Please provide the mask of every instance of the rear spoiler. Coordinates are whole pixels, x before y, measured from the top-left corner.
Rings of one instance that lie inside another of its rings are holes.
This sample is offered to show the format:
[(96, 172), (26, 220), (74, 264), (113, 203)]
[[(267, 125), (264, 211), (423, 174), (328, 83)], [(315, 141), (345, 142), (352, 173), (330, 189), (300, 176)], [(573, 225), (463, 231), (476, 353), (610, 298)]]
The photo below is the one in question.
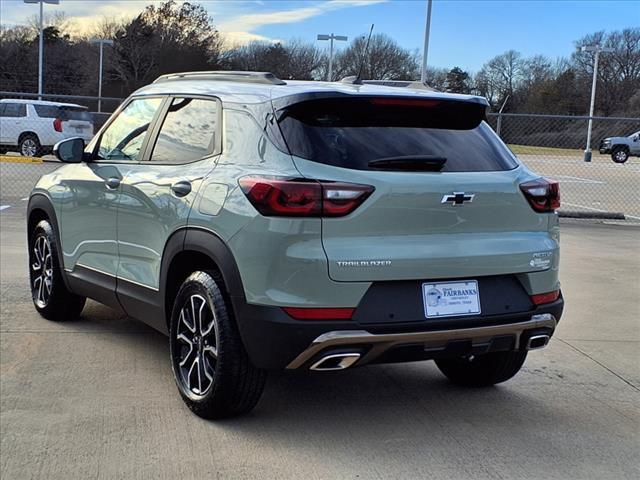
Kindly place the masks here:
[(475, 128), (485, 119), (489, 104), (485, 98), (476, 96), (437, 94), (391, 95), (387, 94), (375, 95), (352, 94), (340, 92), (310, 92), (273, 99), (273, 104), (277, 120), (281, 122), (290, 116), (310, 125), (323, 126), (330, 120), (332, 126), (386, 126), (467, 130)]

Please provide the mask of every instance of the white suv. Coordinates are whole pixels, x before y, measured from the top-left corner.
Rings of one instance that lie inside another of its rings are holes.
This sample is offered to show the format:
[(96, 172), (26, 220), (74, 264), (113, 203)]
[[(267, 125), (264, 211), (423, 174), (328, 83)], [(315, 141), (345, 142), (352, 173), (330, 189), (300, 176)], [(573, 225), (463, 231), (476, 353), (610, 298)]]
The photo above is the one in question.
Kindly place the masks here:
[(80, 105), (45, 101), (10, 99), (1, 99), (0, 104), (0, 151), (16, 150), (24, 156), (40, 156), (52, 149), (53, 145), (62, 140), (73, 137), (79, 137), (88, 142), (93, 137), (94, 129), (91, 115), (86, 107)]

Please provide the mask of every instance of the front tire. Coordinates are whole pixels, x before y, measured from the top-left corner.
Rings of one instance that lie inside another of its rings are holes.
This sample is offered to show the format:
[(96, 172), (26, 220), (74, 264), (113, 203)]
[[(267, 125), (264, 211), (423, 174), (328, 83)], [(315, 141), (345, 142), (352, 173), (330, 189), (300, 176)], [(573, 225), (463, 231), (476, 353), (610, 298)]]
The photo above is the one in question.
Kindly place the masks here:
[(452, 383), (463, 386), (476, 387), (485, 387), (504, 382), (510, 379), (518, 373), (523, 365), (527, 355), (527, 351), (515, 351), (511, 352), (497, 352), (474, 356), (450, 359), (442, 359), (436, 360), (436, 364), (441, 371)]
[(208, 419), (216, 419), (240, 415), (253, 409), (259, 400), (265, 385), (266, 373), (252, 365), (243, 345), (231, 311), (222, 295), (221, 282), (216, 282), (214, 273), (201, 271), (192, 273), (183, 283), (175, 299), (172, 311), (170, 330), (170, 350), (173, 373), (180, 393), (187, 406), (198, 416)]
[(32, 298), (35, 307), (39, 314), (48, 320), (57, 321), (73, 320), (78, 318), (86, 302), (86, 298), (73, 294), (67, 289), (62, 276), (62, 272), (58, 254), (58, 244), (51, 224), (46, 220), (42, 220), (36, 226), (30, 236), (29, 243), (29, 267)]
[(612, 151), (611, 157), (612, 159), (615, 163), (624, 163), (628, 160), (629, 156), (629, 155), (628, 151), (624, 148), (617, 148)]

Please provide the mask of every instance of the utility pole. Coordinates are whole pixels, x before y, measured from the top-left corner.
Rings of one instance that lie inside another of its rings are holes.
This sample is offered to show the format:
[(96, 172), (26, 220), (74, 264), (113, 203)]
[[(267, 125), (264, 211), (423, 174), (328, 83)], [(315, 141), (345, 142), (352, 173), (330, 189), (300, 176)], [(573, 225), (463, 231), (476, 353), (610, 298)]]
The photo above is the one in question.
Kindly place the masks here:
[(584, 154), (584, 162), (591, 162), (592, 156), (591, 146), (592, 128), (592, 124), (594, 112), (597, 78), (597, 74), (599, 59), (599, 54), (613, 52), (613, 48), (600, 47), (599, 45), (592, 45), (588, 46), (582, 46), (580, 51), (587, 52), (595, 52), (594, 59), (594, 64), (592, 84), (588, 125), (587, 142)]
[(44, 44), (43, 31), (43, 7), (44, 3), (59, 5), (59, 0), (24, 0), (24, 3), (30, 4), (39, 3), (39, 41), (38, 80), (38, 99), (42, 101), (43, 89), (43, 48)]
[(99, 44), (99, 72), (98, 95), (98, 113), (102, 112), (101, 111), (102, 89), (103, 65), (103, 46), (106, 45), (112, 46), (114, 42), (112, 40), (93, 38), (89, 40), (91, 44)]
[(347, 41), (349, 37), (345, 36), (335, 35), (333, 33), (329, 35), (325, 34), (317, 34), (317, 40), (321, 40), (325, 41), (329, 39), (330, 43), (329, 66), (328, 67), (327, 80), (329, 83), (332, 79), (333, 67), (334, 40), (339, 41)]
[(432, 7), (432, 0), (427, 0), (427, 11), (426, 18), (425, 31), (423, 53), (422, 65), (421, 76), (421, 82), (426, 85), (426, 78), (427, 62), (429, 42), (430, 32), (431, 17)]

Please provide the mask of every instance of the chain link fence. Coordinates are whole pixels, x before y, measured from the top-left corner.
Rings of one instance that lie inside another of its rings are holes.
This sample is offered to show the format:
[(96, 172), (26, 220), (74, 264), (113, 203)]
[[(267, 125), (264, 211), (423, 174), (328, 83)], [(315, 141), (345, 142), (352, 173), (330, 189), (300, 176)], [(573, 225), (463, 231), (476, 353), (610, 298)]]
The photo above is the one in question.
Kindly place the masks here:
[[(489, 114), (488, 122), (525, 165), (537, 173), (560, 182), (562, 205), (561, 212), (564, 216), (625, 218), (629, 221), (640, 222), (640, 158), (631, 155), (640, 155), (640, 138), (633, 136), (640, 131), (640, 118), (592, 117), (592, 158), (589, 163), (584, 160), (589, 117), (521, 114)], [(630, 154), (625, 163), (615, 163), (611, 155), (621, 149)], [(600, 154), (599, 148), (602, 140), (617, 137), (607, 148)]]
[[(600, 142), (606, 137), (621, 137), (611, 146), (629, 149), (629, 153), (640, 152), (640, 139), (634, 140), (631, 134), (640, 131), (640, 118), (592, 117), (592, 139), (593, 157), (591, 162), (583, 161), (589, 118), (572, 116), (516, 114), (495, 114), (488, 115), (488, 122), (514, 152), (531, 170), (561, 183), (562, 214), (568, 216), (609, 217), (624, 218), (628, 221), (640, 222), (640, 157), (630, 156), (625, 163), (614, 163), (610, 153), (599, 153)], [(0, 92), (0, 123), (1, 149), (0, 176), (0, 198), (3, 204), (26, 197), (40, 175), (57, 167), (56, 163), (32, 163), (20, 153), (44, 155), (45, 160), (54, 160), (49, 154), (52, 145), (63, 137), (82, 136), (88, 139), (97, 131), (121, 102), (121, 98), (102, 98), (82, 96), (44, 95), (43, 100), (79, 105), (83, 108), (75, 111), (73, 106), (59, 109), (32, 106), (14, 101), (26, 102), (38, 99), (36, 94)]]

